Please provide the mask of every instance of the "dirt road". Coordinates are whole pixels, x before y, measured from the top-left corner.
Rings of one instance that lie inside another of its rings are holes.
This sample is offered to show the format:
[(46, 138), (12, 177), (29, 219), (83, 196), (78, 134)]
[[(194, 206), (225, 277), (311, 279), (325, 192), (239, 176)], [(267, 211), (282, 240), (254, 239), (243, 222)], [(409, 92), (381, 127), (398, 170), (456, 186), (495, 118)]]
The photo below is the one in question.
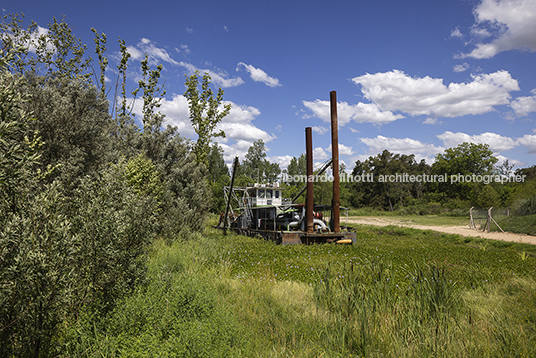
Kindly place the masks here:
[(403, 227), (408, 227), (423, 230), (432, 230), (444, 233), (453, 234), (457, 234), (464, 236), (478, 237), (497, 240), (536, 244), (536, 236), (521, 234), (494, 232), (487, 233), (480, 230), (470, 229), (469, 225), (465, 226), (439, 226), (419, 225), (398, 220), (393, 218), (373, 217), (351, 217), (347, 220), (349, 224), (355, 224), (381, 226), (393, 225)]

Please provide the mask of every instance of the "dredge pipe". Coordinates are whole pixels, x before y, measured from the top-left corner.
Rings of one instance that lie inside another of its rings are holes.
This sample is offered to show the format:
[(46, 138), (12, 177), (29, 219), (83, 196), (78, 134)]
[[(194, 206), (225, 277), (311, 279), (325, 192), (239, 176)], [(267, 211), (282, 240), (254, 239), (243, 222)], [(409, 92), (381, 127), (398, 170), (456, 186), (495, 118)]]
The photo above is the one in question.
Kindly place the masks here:
[(330, 91), (331, 124), (332, 144), (332, 153), (333, 179), (333, 192), (332, 207), (333, 223), (332, 228), (335, 233), (340, 233), (340, 209), (339, 186), (339, 157), (338, 134), (337, 102), (336, 91)]
[(229, 193), (227, 200), (225, 214), (223, 223), (223, 227), (226, 229), (230, 226), (230, 223), (228, 217), (232, 195), (236, 171), (238, 164), (239, 159), (238, 156), (236, 156), (233, 163), (233, 167), (232, 172)]
[(307, 184), (306, 207), (306, 226), (305, 228), (307, 233), (311, 233), (314, 231), (313, 204), (313, 183), (314, 179), (313, 164), (313, 156), (312, 133), (312, 127), (305, 127), (306, 141), (306, 166)]

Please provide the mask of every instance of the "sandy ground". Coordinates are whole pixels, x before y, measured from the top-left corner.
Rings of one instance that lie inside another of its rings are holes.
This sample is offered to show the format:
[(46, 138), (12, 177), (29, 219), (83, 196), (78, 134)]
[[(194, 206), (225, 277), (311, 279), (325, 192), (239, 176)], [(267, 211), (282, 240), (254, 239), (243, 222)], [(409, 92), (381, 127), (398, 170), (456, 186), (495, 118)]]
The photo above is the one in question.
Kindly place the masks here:
[[(348, 225), (355, 224), (382, 226), (394, 225), (396, 226), (407, 227), (424, 230), (432, 230), (444, 233), (454, 234), (458, 234), (462, 236), (467, 236), (498, 240), (534, 244), (536, 245), (536, 236), (521, 234), (494, 232), (487, 233), (480, 230), (470, 229), (469, 225), (465, 226), (439, 226), (419, 225), (398, 220), (393, 218), (371, 217), (363, 217), (348, 217)], [(341, 219), (341, 226), (343, 226), (345, 220)]]

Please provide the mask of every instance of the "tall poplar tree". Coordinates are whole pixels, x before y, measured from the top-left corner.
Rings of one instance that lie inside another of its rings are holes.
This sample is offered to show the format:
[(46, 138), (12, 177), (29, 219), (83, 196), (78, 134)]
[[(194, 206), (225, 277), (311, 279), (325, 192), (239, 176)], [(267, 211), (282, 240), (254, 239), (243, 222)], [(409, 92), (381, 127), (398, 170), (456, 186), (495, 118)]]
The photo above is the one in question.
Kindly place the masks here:
[(223, 100), (223, 91), (220, 87), (215, 98), (214, 93), (210, 87), (211, 78), (208, 73), (204, 73), (200, 92), (198, 88), (199, 84), (199, 71), (196, 71), (192, 76), (186, 76), (186, 84), (187, 89), (184, 94), (189, 104), (190, 121), (198, 137), (194, 147), (194, 151), (198, 163), (202, 163), (208, 166), (208, 160), (207, 156), (210, 151), (210, 144), (215, 137), (221, 137), (225, 138), (224, 130), (216, 131), (216, 127), (231, 110), (231, 104), (224, 104), (220, 110), (220, 105)]

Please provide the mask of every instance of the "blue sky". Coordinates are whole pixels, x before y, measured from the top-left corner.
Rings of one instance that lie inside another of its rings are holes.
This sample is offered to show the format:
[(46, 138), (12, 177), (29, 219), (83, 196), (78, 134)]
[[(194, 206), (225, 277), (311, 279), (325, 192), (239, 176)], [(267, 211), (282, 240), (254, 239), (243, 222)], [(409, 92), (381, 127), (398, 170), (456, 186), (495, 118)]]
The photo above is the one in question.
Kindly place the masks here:
[[(162, 64), (167, 93), (161, 108), (169, 123), (178, 127), (182, 136), (196, 139), (189, 122), (187, 104), (183, 96), (185, 75), (197, 70), (210, 72), (214, 85), (225, 89), (224, 99), (234, 107), (221, 125), (228, 137), (219, 141), (228, 163), (237, 154), (241, 159), (256, 139), (265, 140), (268, 158), (285, 168), (291, 157), (300, 155), (305, 150), (304, 127), (313, 127), (314, 161), (323, 161), (330, 156), (329, 92), (336, 89), (338, 101), (340, 157), (350, 170), (357, 160), (363, 160), (386, 149), (394, 153), (413, 154), (431, 164), (436, 155), (463, 142), (487, 143), (500, 160), (508, 159), (518, 167), (536, 165), (536, 0), (396, 0), (296, 1), (292, 0), (234, 1), (99, 1), (83, 2), (62, 0), (48, 1), (17, 0), (0, 3), (4, 14), (24, 12), (26, 21), (33, 20), (44, 29), (53, 17), (65, 20), (88, 47), (88, 54), (94, 51), (92, 27), (107, 35), (111, 70), (119, 50), (118, 37), (124, 39), (133, 57), (129, 70), (130, 90), (134, 89), (139, 72), (139, 62), (147, 52), (152, 66)], [(110, 70), (106, 75), (111, 81), (115, 74)]]

